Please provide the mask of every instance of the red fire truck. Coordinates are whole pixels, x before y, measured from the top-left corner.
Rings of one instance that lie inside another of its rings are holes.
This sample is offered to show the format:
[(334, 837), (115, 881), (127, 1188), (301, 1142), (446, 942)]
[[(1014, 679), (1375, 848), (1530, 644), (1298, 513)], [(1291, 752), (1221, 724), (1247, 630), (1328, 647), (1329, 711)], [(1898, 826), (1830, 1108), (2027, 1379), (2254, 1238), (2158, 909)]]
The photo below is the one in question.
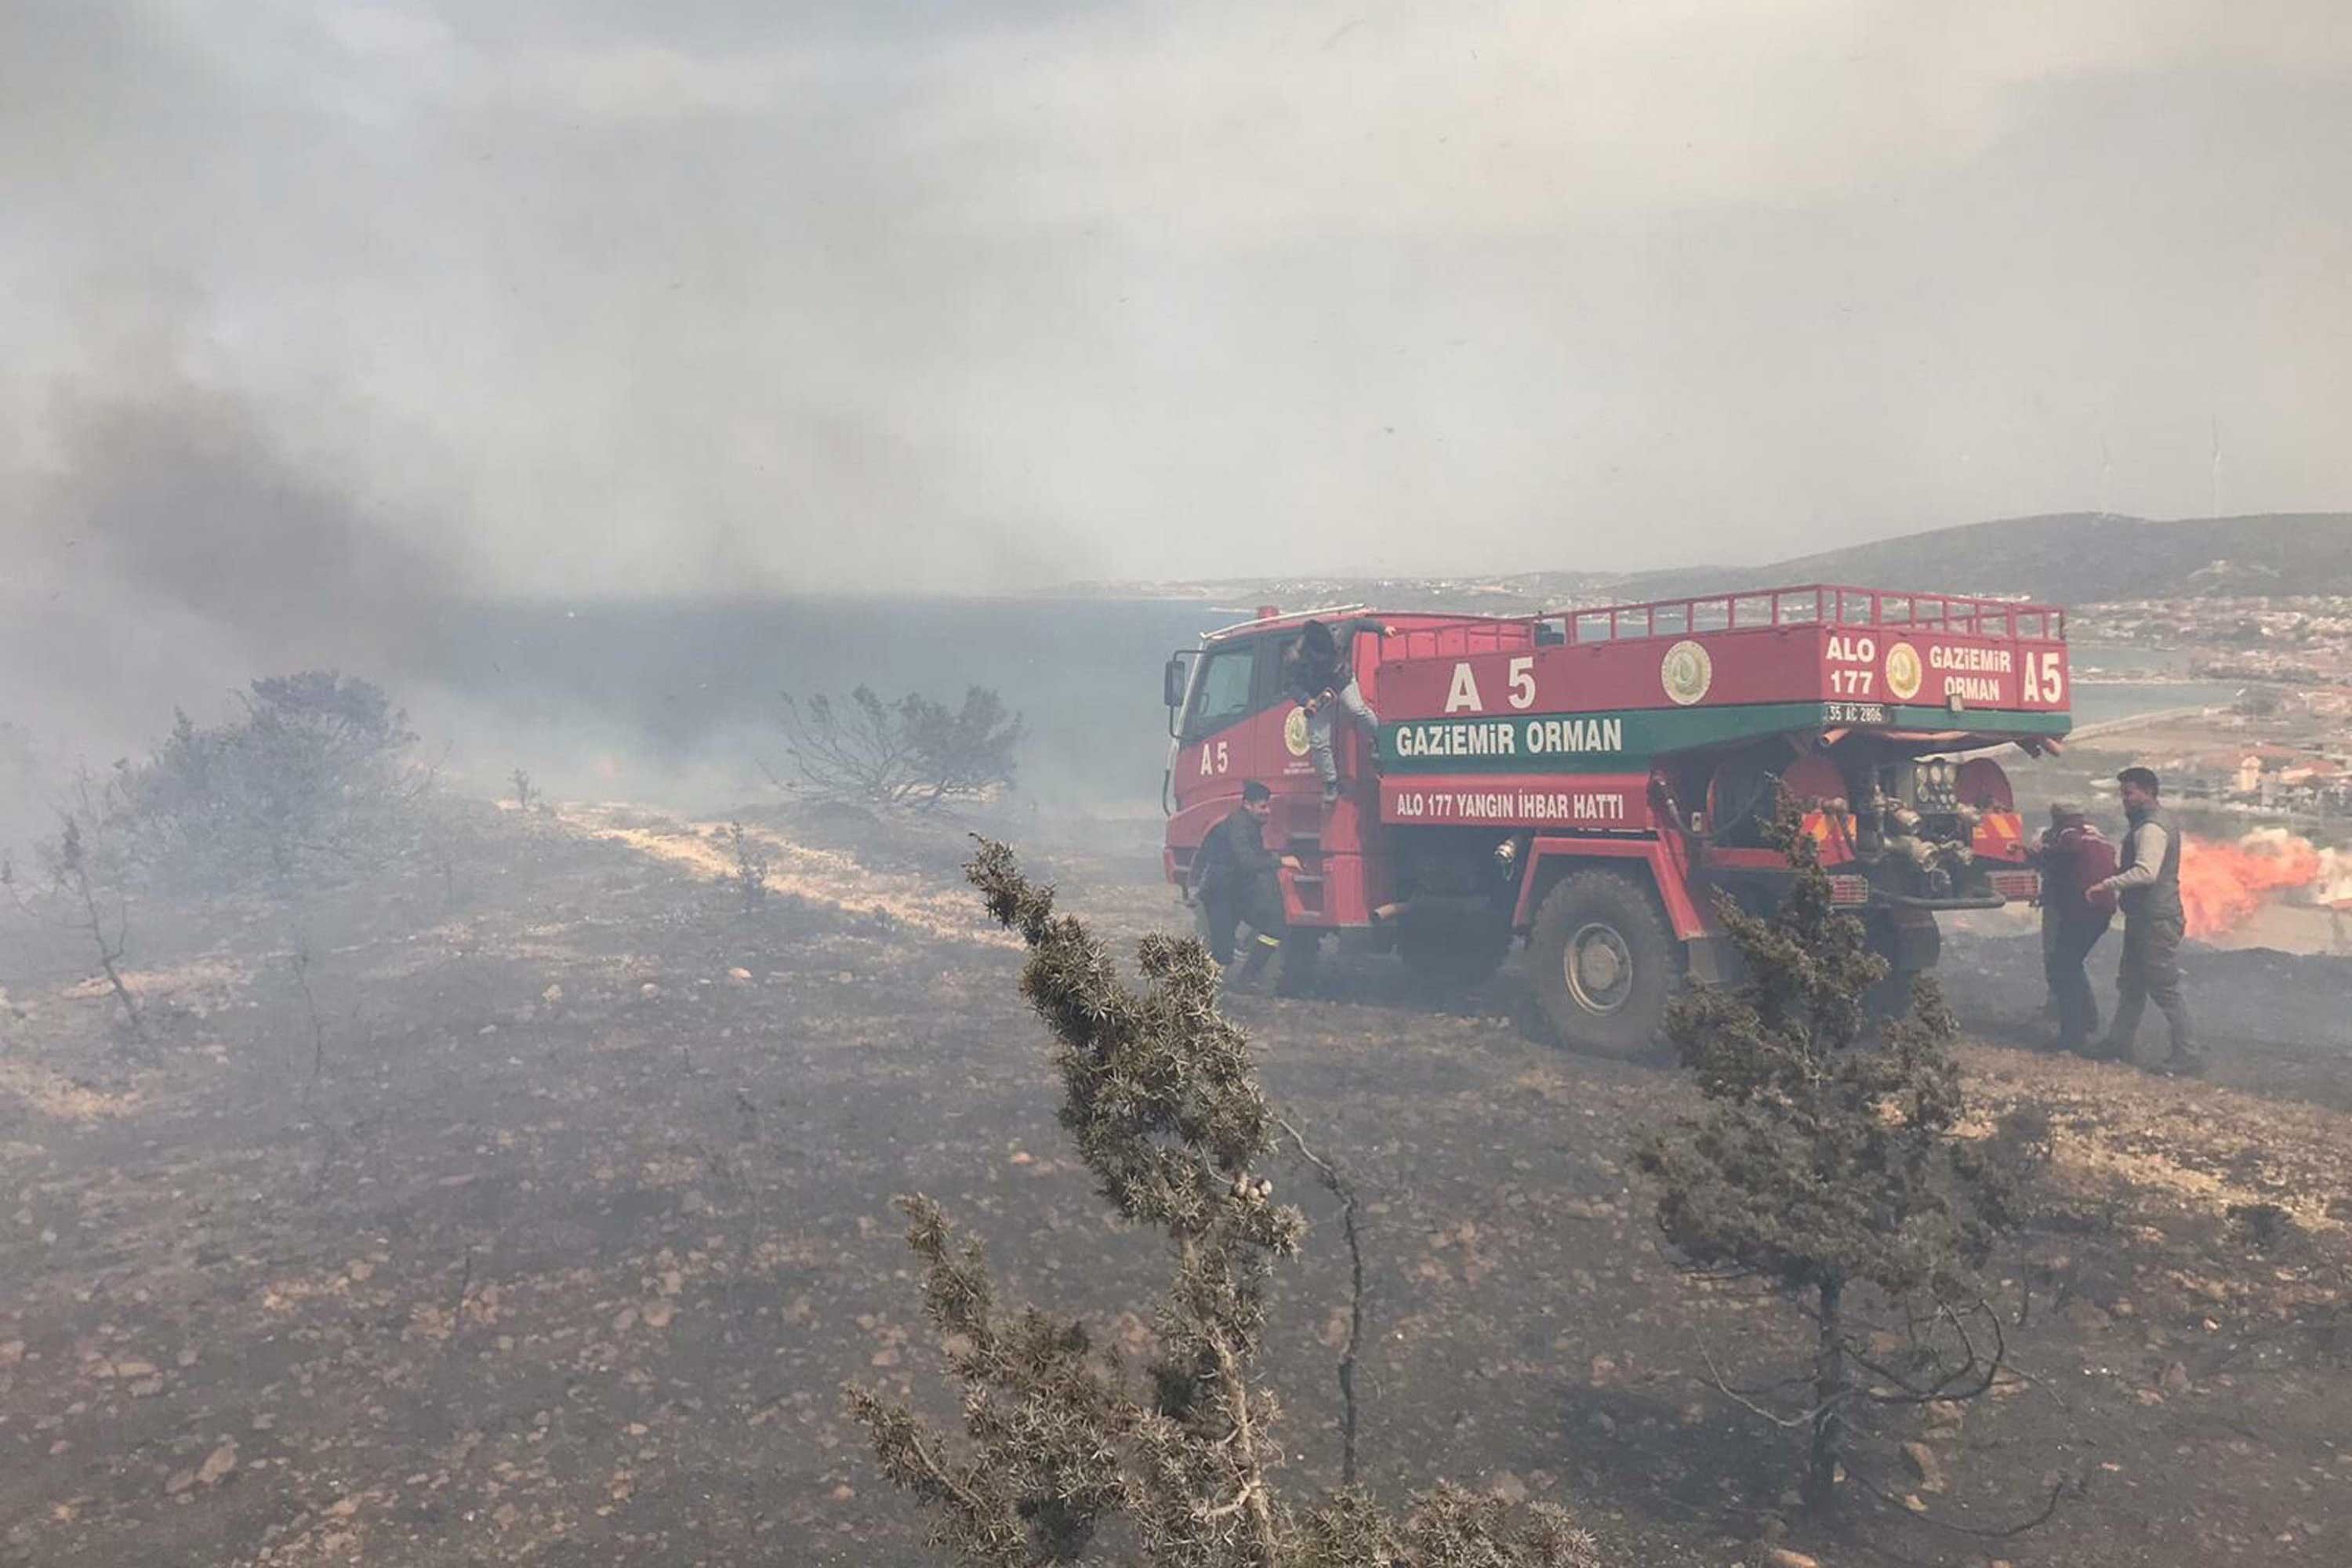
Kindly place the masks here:
[[(1937, 960), (1937, 911), (1999, 907), (2039, 891), (2011, 789), (1992, 749), (2054, 750), (2070, 725), (2064, 612), (2002, 600), (1821, 584), (1509, 617), (1382, 613), (1357, 605), (1286, 615), (1269, 607), (1171, 658), (1163, 684), (1173, 741), (1166, 790), (1165, 874), (1181, 886), (1203, 837), (1256, 778), (1276, 793), (1267, 841), (1298, 865), (1281, 873), (1289, 927), (1281, 965), (1286, 984), (1303, 979), (1328, 933), (1391, 948), (1432, 983), (1462, 988), (1484, 979), (1522, 938), (1540, 1009), (1567, 1045), (1614, 1056), (1648, 1050), (1680, 980), (1727, 981), (1736, 963), (1714, 914), (1717, 892), (1758, 911), (1770, 908), (1791, 874), (1764, 833), (1782, 788), (1797, 801), (1841, 901), (1861, 916), (1900, 984)], [(1327, 807), (1308, 757), (1306, 715), (1286, 694), (1282, 660), (1309, 618), (1332, 627), (1381, 722), (1377, 748), (1339, 724), (1340, 799)]]

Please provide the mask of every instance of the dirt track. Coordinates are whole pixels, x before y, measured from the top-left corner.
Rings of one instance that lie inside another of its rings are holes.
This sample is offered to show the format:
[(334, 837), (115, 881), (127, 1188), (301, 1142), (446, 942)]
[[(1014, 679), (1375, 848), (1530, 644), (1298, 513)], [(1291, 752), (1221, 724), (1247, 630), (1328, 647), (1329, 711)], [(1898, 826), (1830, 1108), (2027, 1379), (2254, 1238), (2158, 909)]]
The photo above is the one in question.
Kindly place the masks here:
[[(481, 814), (467, 861), (320, 900), (306, 911), (320, 1034), (290, 981), (289, 916), (263, 907), (142, 911), (137, 955), (168, 1045), (152, 1064), (125, 1064), (70, 945), (43, 934), (0, 950), (0, 1563), (866, 1563), (924, 1561), (911, 1512), (876, 1479), (836, 1394), (849, 1378), (938, 1392), (889, 1197), (920, 1187), (985, 1238), (1010, 1286), (1140, 1343), (1159, 1259), (1108, 1223), (1058, 1142), (1039, 1036), (1012, 987), (1015, 956), (958, 910), (953, 839), (802, 845), (797, 891), (752, 914), (707, 880), (706, 841), (646, 818), (565, 821)], [(1385, 961), (1333, 963), (1323, 999), (1236, 998), (1264, 1049), (1268, 1087), (1365, 1190), (1375, 1332), (1363, 1426), (1368, 1479), (1384, 1489), (1440, 1476), (1577, 1504), (1631, 1563), (1739, 1562), (1789, 1480), (1785, 1437), (1706, 1387), (1704, 1346), (1744, 1381), (1789, 1371), (1797, 1344), (1785, 1316), (1741, 1290), (1695, 1286), (1658, 1256), (1620, 1170), (1628, 1132), (1685, 1103), (1672, 1074), (1564, 1057), (1515, 1025), (1512, 975), (1462, 1009), (1419, 1003)], [(1963, 1056), (1983, 1105), (2049, 1104), (2061, 1184), (2004, 1275), (2021, 1379), (1933, 1442), (1949, 1485), (1920, 1501), (1953, 1521), (1989, 1527), (2033, 1510), (2048, 1474), (2087, 1481), (2044, 1531), (1995, 1546), (1865, 1506), (1844, 1539), (1801, 1541), (1826, 1563), (2337, 1563), (2352, 1554), (2352, 1445), (2340, 1448), (2352, 1162), (2351, 1060), (2311, 1040), (2222, 1047), (2221, 1087), (2178, 1085), (1987, 1044)], [(1328, 1223), (1282, 1289), (1273, 1353), (1301, 1486), (1337, 1475), (1332, 1351), (1345, 1279)], [(1109, 836), (1038, 855), (1074, 910), (1129, 936), (1171, 912), (1146, 843)], [(1856, 1466), (1899, 1497), (1917, 1489), (1885, 1429)], [(2012, 952), (1956, 951), (1955, 975), (1995, 991)], [(2226, 1215), (2263, 1202), (2292, 1216), (2273, 1236)], [(1299, 1173), (1285, 1183), (1318, 1219), (1332, 1206)], [(2023, 1011), (1991, 1007), (1995, 1030), (2023, 1029)]]

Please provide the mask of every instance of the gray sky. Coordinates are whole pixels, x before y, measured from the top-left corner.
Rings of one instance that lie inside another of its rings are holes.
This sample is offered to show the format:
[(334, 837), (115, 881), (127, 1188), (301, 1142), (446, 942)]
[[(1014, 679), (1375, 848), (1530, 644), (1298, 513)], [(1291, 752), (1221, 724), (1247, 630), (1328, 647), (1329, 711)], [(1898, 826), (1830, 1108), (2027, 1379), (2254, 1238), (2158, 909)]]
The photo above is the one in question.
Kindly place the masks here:
[(2173, 0), (1282, 4), (571, 3), (8, 0), (0, 21), (0, 518), (36, 584), (92, 570), (205, 580), (245, 604), (260, 557), (385, 595), (446, 584), (560, 595), (751, 587), (1005, 588), (1076, 576), (1644, 566), (1770, 556), (1950, 521), (2082, 507), (2164, 515), (2352, 506), (2352, 5)]

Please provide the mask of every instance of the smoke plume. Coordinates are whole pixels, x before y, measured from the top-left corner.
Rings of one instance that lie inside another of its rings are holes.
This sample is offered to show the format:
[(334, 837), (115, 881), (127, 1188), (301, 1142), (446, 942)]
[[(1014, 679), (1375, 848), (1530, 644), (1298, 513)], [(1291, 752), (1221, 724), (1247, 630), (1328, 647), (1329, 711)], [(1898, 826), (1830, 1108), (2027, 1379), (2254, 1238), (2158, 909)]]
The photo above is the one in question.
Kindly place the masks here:
[(116, 387), (56, 398), (49, 411), (47, 460), (12, 496), (18, 532), (11, 579), (0, 585), (0, 714), (79, 752), (161, 729), (177, 702), (199, 706), (256, 673), (330, 662), (388, 675), (429, 638), (434, 614), (457, 589), (453, 563), (422, 544), (415, 523), (331, 459), (293, 450), (245, 400), (158, 372), (135, 390)]

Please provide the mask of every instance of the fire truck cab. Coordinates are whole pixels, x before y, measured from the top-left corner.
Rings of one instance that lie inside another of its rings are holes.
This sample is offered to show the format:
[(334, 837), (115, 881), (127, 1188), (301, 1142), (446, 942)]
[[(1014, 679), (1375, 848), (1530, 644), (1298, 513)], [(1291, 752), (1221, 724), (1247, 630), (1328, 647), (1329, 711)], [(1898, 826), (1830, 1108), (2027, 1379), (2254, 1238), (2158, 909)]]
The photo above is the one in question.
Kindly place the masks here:
[[(2070, 726), (2064, 612), (2051, 606), (1958, 595), (1816, 584), (1507, 617), (1380, 613), (1358, 605), (1286, 615), (1269, 607), (1171, 658), (1163, 679), (1172, 742), (1165, 790), (1165, 874), (1182, 886), (1202, 838), (1255, 778), (1275, 792), (1269, 845), (1299, 863), (1281, 875), (1288, 923), (1282, 973), (1294, 988), (1310, 972), (1326, 934), (1392, 949), (1432, 983), (1463, 988), (1485, 979), (1522, 940), (1538, 1003), (1565, 1044), (1620, 1057), (1648, 1050), (1677, 984), (1731, 979), (1734, 961), (1714, 915), (1718, 893), (1757, 911), (1773, 907), (1791, 871), (1763, 834), (1782, 789), (1795, 799), (1842, 902), (1862, 918), (1901, 986), (1937, 957), (1937, 911), (1991, 908), (2037, 896), (2022, 821), (1994, 748), (2054, 749)], [(1283, 658), (1310, 618), (1333, 628), (1381, 724), (1376, 746), (1341, 723), (1335, 737), (1342, 795), (1327, 807), (1308, 757), (1306, 716), (1283, 689)]]

